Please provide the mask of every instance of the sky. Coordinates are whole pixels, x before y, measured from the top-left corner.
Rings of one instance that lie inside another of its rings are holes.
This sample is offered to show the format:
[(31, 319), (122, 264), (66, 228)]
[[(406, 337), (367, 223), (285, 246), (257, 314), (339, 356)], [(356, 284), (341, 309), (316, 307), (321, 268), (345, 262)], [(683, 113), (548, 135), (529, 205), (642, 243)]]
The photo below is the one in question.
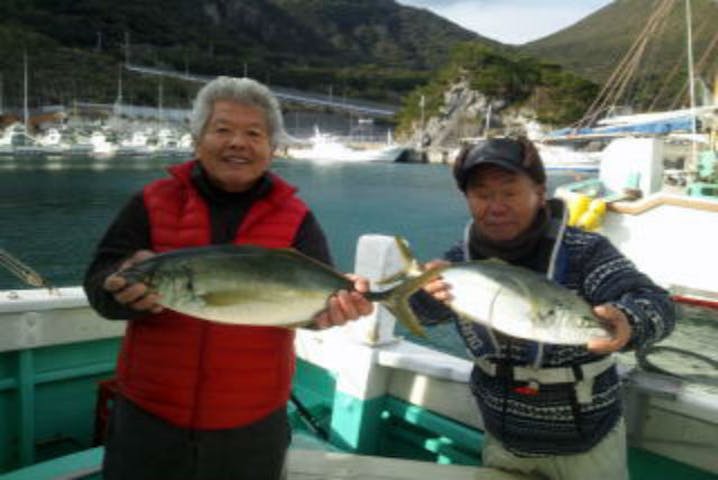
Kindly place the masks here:
[(611, 2), (611, 0), (396, 0), (399, 4), (427, 9), (469, 30), (503, 43), (516, 45), (539, 39), (574, 23)]

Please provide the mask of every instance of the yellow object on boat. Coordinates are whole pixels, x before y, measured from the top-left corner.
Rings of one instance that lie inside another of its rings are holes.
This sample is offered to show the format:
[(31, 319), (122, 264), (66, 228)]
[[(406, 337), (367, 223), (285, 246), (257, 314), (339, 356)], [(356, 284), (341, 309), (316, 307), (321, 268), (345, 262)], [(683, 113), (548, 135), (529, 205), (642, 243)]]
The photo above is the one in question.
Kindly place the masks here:
[(576, 226), (589, 231), (597, 230), (601, 225), (605, 216), (606, 208), (606, 204), (604, 200), (600, 199), (594, 199), (589, 203), (588, 207), (584, 213), (582, 213), (577, 222)]
[(583, 214), (587, 211), (589, 206), (591, 202), (591, 197), (585, 194), (579, 194), (574, 197), (568, 202), (569, 213), (568, 226), (577, 226), (579, 220)]

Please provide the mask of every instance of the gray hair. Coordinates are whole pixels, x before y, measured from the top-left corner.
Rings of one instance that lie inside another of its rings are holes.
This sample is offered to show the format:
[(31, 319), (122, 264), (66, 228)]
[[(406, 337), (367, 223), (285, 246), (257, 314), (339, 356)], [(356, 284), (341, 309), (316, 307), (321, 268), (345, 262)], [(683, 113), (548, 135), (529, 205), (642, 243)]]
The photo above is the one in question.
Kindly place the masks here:
[(265, 85), (249, 78), (239, 78), (220, 76), (203, 86), (199, 91), (195, 99), (190, 119), (190, 130), (195, 144), (197, 144), (211, 115), (215, 101), (228, 100), (258, 108), (264, 112), (268, 127), (271, 146), (275, 147), (283, 143), (287, 137), (284, 127), (280, 105), (276, 97)]

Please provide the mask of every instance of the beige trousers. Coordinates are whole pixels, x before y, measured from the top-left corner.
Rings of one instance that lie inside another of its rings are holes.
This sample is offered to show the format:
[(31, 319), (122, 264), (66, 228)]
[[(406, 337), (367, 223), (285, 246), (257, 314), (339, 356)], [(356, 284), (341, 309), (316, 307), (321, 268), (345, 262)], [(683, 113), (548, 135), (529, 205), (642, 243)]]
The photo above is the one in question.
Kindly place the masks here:
[(593, 448), (585, 453), (570, 455), (558, 455), (542, 457), (520, 457), (506, 450), (497, 439), (486, 433), (482, 454), (483, 466), (531, 475), (534, 478), (557, 480), (629, 480), (626, 447), (625, 423), (622, 418), (615, 428), (611, 431)]

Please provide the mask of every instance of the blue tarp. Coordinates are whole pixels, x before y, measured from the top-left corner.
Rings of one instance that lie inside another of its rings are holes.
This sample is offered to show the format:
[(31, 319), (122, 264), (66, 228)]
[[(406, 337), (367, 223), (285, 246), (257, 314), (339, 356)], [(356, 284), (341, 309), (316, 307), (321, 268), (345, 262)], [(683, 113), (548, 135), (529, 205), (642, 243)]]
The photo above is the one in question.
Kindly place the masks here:
[(618, 125), (613, 125), (602, 127), (574, 129), (570, 128), (566, 128), (550, 132), (547, 136), (554, 137), (560, 137), (572, 135), (591, 135), (631, 133), (642, 134), (666, 134), (672, 132), (691, 132), (693, 127), (691, 114), (682, 116), (641, 123)]

